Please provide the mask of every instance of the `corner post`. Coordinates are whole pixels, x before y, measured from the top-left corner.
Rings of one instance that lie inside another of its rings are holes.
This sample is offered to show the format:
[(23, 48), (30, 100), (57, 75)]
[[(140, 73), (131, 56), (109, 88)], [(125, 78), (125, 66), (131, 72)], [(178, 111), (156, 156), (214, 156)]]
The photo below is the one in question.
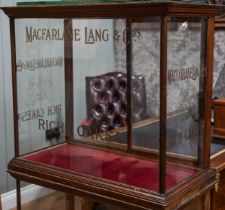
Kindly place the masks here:
[(161, 19), (160, 43), (160, 130), (159, 151), (159, 172), (160, 176), (159, 183), (159, 192), (163, 194), (167, 193), (166, 192), (166, 187), (165, 183), (166, 179), (166, 134), (167, 114), (167, 42), (168, 30), (167, 32), (168, 26), (168, 17), (166, 16), (162, 16)]

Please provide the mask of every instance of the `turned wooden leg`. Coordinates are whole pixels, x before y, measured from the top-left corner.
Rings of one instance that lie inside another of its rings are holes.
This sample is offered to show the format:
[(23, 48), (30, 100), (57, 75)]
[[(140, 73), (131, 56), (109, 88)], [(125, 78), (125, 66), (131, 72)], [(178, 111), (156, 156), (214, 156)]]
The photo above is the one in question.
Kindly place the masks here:
[(16, 179), (16, 194), (17, 198), (16, 196), (17, 202), (17, 210), (21, 210), (22, 209), (21, 206), (21, 197), (20, 184), (20, 180), (18, 179)]
[(204, 196), (203, 197), (204, 210), (212, 210), (211, 207), (210, 203), (212, 202), (210, 200), (211, 198), (210, 194), (211, 196), (210, 192), (208, 193)]
[(74, 194), (70, 193), (66, 193), (66, 210), (74, 210)]
[(216, 210), (216, 204), (215, 199), (216, 193), (214, 188), (211, 192), (211, 199), (210, 197), (211, 203), (210, 204), (211, 208), (209, 209), (213, 210)]

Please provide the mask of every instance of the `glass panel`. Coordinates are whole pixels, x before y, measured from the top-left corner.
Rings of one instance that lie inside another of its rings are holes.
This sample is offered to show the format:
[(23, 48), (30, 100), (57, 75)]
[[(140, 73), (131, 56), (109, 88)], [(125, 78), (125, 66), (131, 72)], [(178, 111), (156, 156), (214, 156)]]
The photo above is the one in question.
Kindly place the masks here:
[(132, 135), (134, 148), (149, 151), (149, 148), (153, 153), (158, 153), (159, 145), (159, 106), (160, 74), (160, 18), (158, 17), (144, 19), (138, 23), (133, 23), (131, 28), (132, 34), (132, 108), (133, 106), (132, 115), (133, 128)]
[[(157, 156), (159, 153), (159, 118), (160, 102), (159, 98), (160, 88), (160, 24), (161, 22), (160, 17), (148, 17), (150, 18), (145, 18), (131, 25), (132, 45), (132, 59), (131, 63), (132, 69), (132, 135), (133, 149), (140, 152), (143, 152), (151, 153), (155, 156), (154, 166), (150, 170), (146, 170), (145, 173), (146, 178), (150, 184), (150, 190), (159, 191), (159, 165)], [(140, 177), (147, 167), (143, 166), (138, 172)]]
[(224, 142), (225, 134), (225, 82), (224, 84), (225, 78), (225, 37), (225, 33), (224, 29), (220, 30), (216, 30), (215, 33), (215, 38), (214, 59), (214, 72), (213, 79), (214, 79), (213, 84), (213, 100), (212, 121), (213, 128), (212, 130), (212, 134), (211, 155), (212, 157), (216, 157), (219, 154), (225, 149), (225, 140)]
[[(205, 37), (202, 35), (205, 30), (205, 21), (202, 19), (179, 19), (171, 18), (169, 23), (168, 42), (168, 86), (167, 109), (167, 157), (175, 156), (176, 158), (180, 158), (186, 160), (196, 161), (200, 157), (204, 156), (201, 154), (204, 136), (203, 137), (204, 121), (204, 97), (205, 61), (203, 56), (205, 51)], [(167, 164), (167, 173), (170, 169)]]
[(18, 104), (19, 124), (19, 132), (20, 150), (22, 154), (64, 141), (65, 121), (65, 104), (64, 71), (64, 41), (62, 40), (63, 32), (63, 20), (43, 19), (15, 19), (16, 41), (17, 83)]
[(73, 43), (73, 55), (74, 83), (74, 136), (76, 140), (80, 140), (91, 141), (97, 143), (95, 140), (102, 140), (97, 142), (103, 144), (112, 142), (126, 144), (127, 140), (127, 112), (127, 97), (126, 99), (127, 85), (126, 60), (126, 50), (124, 47), (120, 47), (124, 41), (125, 33), (124, 20), (100, 19), (80, 19), (78, 20), (73, 20), (73, 29), (76, 39)]

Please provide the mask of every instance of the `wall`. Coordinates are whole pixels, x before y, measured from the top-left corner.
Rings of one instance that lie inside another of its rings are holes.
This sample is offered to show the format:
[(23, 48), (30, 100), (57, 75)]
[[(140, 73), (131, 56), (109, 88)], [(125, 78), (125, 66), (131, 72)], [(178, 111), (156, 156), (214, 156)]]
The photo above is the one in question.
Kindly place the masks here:
[[(0, 178), (1, 176), (0, 183), (0, 191), (5, 192), (14, 189), (14, 181), (6, 172), (7, 163), (13, 155), (13, 132), (12, 109), (12, 97), (11, 90), (12, 92), (11, 83), (11, 70), (10, 72), (11, 65), (10, 54), (9, 35), (8, 18), (0, 11), (0, 47), (1, 51), (0, 56), (0, 111), (1, 115), (0, 122), (0, 161)], [(0, 0), (0, 6), (13, 5), (15, 1), (9, 0)]]

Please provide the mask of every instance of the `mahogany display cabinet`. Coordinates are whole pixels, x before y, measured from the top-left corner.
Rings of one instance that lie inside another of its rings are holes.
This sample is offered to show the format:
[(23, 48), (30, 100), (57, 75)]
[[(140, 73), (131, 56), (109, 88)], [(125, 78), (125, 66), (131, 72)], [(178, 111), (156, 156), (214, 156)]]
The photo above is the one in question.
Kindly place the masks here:
[(214, 34), (214, 18), (220, 11), (220, 6), (171, 2), (130, 1), (126, 2), (83, 2), (82, 3), (59, 5), (37, 5), (24, 5), (0, 8), (9, 16), (11, 39), (15, 147), (15, 157), (9, 162), (8, 171), (17, 181), (17, 203), (20, 210), (20, 184), (21, 180), (67, 193), (67, 209), (74, 209), (73, 196), (76, 195), (92, 199), (98, 202), (107, 203), (127, 209), (153, 210), (174, 209), (193, 209), (206, 210), (211, 208), (210, 195), (216, 183), (216, 170), (210, 169), (211, 107)]
[(224, 132), (225, 127), (224, 120), (224, 106), (225, 88), (224, 83), (225, 73), (223, 65), (220, 64), (224, 62), (223, 57), (225, 53), (223, 42), (225, 35), (225, 22), (224, 15), (223, 15), (215, 19), (215, 47), (214, 52), (215, 50), (214, 63), (214, 73), (215, 71), (214, 78), (215, 82), (213, 92), (213, 102), (212, 106), (213, 116), (212, 131), (211, 154), (211, 167), (217, 170), (217, 182), (216, 187), (212, 194), (213, 210), (221, 209), (225, 209), (225, 204), (224, 200), (225, 196), (225, 155)]

